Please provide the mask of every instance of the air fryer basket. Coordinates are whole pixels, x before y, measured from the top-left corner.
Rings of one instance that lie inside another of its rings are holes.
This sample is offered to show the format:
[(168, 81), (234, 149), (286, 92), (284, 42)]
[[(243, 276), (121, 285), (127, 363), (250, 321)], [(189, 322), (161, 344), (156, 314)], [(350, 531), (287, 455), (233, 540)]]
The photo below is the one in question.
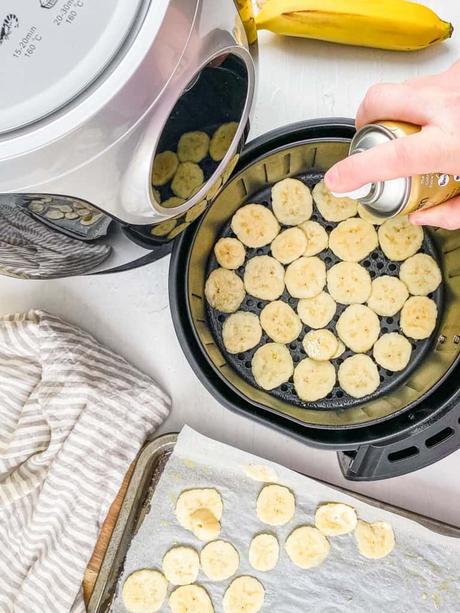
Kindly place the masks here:
[[(230, 362), (229, 357), (215, 338), (219, 320), (214, 321), (208, 312), (204, 295), (204, 286), (209, 267), (213, 265), (212, 252), (215, 242), (225, 229), (231, 216), (242, 204), (252, 201), (259, 202), (266, 197), (268, 186), (288, 176), (298, 176), (313, 182), (317, 181), (328, 168), (348, 154), (349, 139), (331, 136), (282, 146), (268, 152), (240, 169), (219, 195), (203, 217), (193, 236), (186, 273), (186, 296), (193, 332), (202, 351), (217, 377), (232, 389), (244, 402), (307, 427), (322, 428), (350, 428), (375, 424), (412, 408), (437, 387), (451, 370), (459, 355), (460, 312), (458, 303), (460, 291), (460, 233), (441, 230), (429, 231), (424, 250), (439, 258), (443, 271), (444, 282), (443, 287), (444, 301), (439, 291), (434, 297), (440, 308), (438, 330), (432, 342), (421, 343), (413, 353), (413, 364), (402, 377), (382, 374), (384, 380), (378, 394), (358, 402), (345, 398), (337, 387), (335, 395), (320, 406), (294, 402), (289, 387), (277, 395), (270, 394), (254, 386), (249, 375), (244, 371), (246, 358), (242, 356), (240, 365)], [(389, 329), (396, 323), (390, 322)]]

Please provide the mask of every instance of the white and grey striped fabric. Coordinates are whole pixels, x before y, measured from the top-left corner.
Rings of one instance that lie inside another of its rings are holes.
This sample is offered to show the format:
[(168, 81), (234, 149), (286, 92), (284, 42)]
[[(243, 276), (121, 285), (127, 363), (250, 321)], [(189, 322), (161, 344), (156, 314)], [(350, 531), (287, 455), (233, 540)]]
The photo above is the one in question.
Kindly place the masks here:
[(81, 589), (82, 578), (96, 541), (98, 532), (128, 468), (146, 437), (158, 427), (169, 413), (169, 399), (151, 379), (131, 366), (123, 359), (101, 346), (88, 334), (56, 317), (40, 311), (0, 318), (0, 612), (19, 613), (63, 613), (85, 611)]

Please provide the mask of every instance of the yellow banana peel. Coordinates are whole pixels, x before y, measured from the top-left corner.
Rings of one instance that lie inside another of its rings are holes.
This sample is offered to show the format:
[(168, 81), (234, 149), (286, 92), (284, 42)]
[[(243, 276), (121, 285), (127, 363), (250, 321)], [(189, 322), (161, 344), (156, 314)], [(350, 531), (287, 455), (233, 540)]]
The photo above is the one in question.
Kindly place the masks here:
[(278, 34), (316, 39), (343, 44), (395, 50), (415, 50), (424, 48), (446, 39), (452, 35), (453, 27), (451, 23), (442, 20), (429, 8), (420, 4), (404, 0), (266, 0), (256, 18), (256, 25), (259, 30), (266, 29)]

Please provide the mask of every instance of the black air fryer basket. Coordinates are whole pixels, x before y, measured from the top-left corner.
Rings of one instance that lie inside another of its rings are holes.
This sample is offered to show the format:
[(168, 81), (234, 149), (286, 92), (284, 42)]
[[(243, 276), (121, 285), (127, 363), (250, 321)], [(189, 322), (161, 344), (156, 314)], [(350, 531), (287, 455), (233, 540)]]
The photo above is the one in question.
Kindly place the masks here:
[[(174, 322), (182, 346), (197, 375), (212, 394), (223, 404), (232, 410), (251, 417), (316, 447), (339, 450), (339, 461), (346, 478), (359, 480), (384, 478), (411, 471), (434, 462), (460, 446), (460, 436), (458, 387), (460, 342), (460, 311), (458, 303), (460, 292), (460, 232), (428, 231), (422, 249), (437, 259), (443, 270), (444, 284), (432, 297), (439, 307), (438, 328), (432, 339), (414, 344), (410, 366), (402, 373), (391, 373), (380, 369), (381, 384), (376, 394), (358, 401), (349, 397), (337, 386), (325, 400), (315, 403), (303, 403), (293, 394), (292, 383), (284, 385), (273, 393), (262, 391), (253, 381), (250, 366), (252, 352), (229, 356), (219, 339), (223, 316), (209, 309), (204, 298), (204, 283), (211, 269), (215, 267), (213, 247), (218, 237), (230, 235), (229, 222), (236, 209), (248, 202), (270, 203), (270, 185), (288, 176), (299, 177), (312, 187), (336, 161), (346, 157), (355, 126), (351, 120), (319, 120), (295, 125), (266, 135), (246, 147), (234, 175), (199, 222), (178, 239), (174, 248), (170, 276), (170, 299)], [(399, 265), (386, 261), (381, 251), (377, 250), (362, 263), (374, 277), (379, 274), (397, 274)], [(265, 304), (248, 296), (241, 308), (258, 313)], [(382, 319), (383, 332), (399, 329), (399, 316)], [(300, 340), (290, 347), (296, 362), (303, 358), (302, 348)], [(336, 261), (331, 251), (321, 255), (329, 267)], [(315, 213), (317, 221), (331, 230), (333, 226)], [(265, 250), (248, 250), (248, 257), (263, 254)], [(285, 296), (294, 308), (297, 301)]]

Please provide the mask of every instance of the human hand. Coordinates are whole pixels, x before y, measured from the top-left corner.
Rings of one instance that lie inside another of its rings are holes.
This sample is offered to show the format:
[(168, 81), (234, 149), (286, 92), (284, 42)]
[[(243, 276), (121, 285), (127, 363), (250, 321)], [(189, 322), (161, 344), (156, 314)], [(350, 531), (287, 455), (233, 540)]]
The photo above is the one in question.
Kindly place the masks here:
[[(421, 131), (413, 135), (403, 137), (351, 156), (333, 166), (325, 175), (325, 183), (330, 190), (340, 193), (354, 190), (367, 183), (426, 173), (438, 172), (455, 175), (460, 174), (460, 60), (446, 71), (437, 75), (414, 78), (399, 84), (386, 83), (373, 85), (368, 91), (357, 112), (356, 127), (382, 120), (399, 120), (423, 126)], [(414, 212), (409, 216), (412, 224), (437, 226), (449, 229), (460, 229), (460, 196), (435, 207)]]

